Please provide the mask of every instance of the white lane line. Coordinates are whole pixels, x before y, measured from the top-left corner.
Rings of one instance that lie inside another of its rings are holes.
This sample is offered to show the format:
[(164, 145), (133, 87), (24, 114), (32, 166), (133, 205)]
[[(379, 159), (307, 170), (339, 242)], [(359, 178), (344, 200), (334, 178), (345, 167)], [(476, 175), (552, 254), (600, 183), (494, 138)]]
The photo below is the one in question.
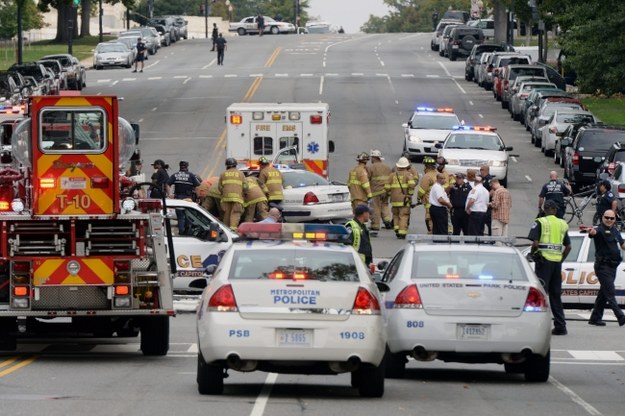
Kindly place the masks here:
[(472, 105), (474, 105), (473, 101), (469, 100), (469, 104)]
[(259, 395), (256, 400), (253, 408), (249, 416), (262, 416), (270, 394), (273, 386), (279, 374), (273, 373), (269, 373), (266, 379), (262, 389)]
[(275, 77), (288, 77), (289, 75), (285, 73), (278, 73), (280, 74), (275, 74)]
[(199, 350), (198, 345), (197, 343), (193, 343), (187, 350), (186, 353), (198, 353)]
[(426, 75), (426, 78), (440, 78), (440, 75), (439, 75), (429, 74), (431, 75)]
[(581, 360), (606, 361), (625, 361), (625, 358), (613, 351), (586, 351), (570, 350), (569, 354), (573, 356), (573, 358)]
[(531, 183), (532, 182), (533, 182), (532, 178), (530, 176), (526, 175), (525, 177), (527, 181)]
[(101, 79), (96, 81), (98, 83), (106, 83), (111, 81), (111, 79)]
[(213, 76), (211, 75), (199, 75), (199, 78), (213, 78)]
[(339, 76), (339, 74), (337, 73), (326, 73), (325, 76)]
[(570, 398), (573, 402), (577, 404), (585, 410), (589, 415), (596, 416), (603, 416), (601, 412), (585, 401), (578, 395), (573, 391), (558, 381), (554, 377), (550, 376), (549, 379), (549, 383), (553, 385)]
[(181, 75), (183, 76), (175, 76), (172, 78), (176, 79), (180, 79), (187, 78), (187, 76), (185, 75)]
[(451, 77), (453, 76), (451, 74), (442, 62), (438, 61), (438, 63), (444, 71), (446, 75), (446, 76)]
[(120, 80), (125, 82), (128, 81), (134, 81), (137, 79), (135, 78), (122, 78), (122, 80)]
[(189, 77), (187, 78), (183, 81), (183, 84), (185, 84), (193, 78)]
[(518, 159), (517, 161), (516, 157), (512, 156), (510, 158), (513, 162), (518, 163)]
[(304, 73), (299, 75), (301, 76), (299, 77), (313, 77), (314, 75), (315, 74), (308, 73)]
[(226, 78), (234, 78), (238, 76), (235, 74), (227, 74), (223, 76)]
[(376, 76), (381, 77), (386, 77), (390, 76), (388, 74), (380, 73), (376, 73)]
[(416, 76), (413, 74), (401, 74), (401, 77), (404, 78), (413, 78)]
[(153, 112), (157, 110), (157, 107), (153, 107), (151, 111)]
[(214, 59), (210, 61), (207, 65), (204, 66), (200, 69), (206, 69), (211, 66), (215, 64), (216, 62), (216, 58), (214, 58)]
[(323, 93), (324, 79), (326, 78), (323, 76), (321, 76), (320, 81), (319, 91), (319, 95), (322, 95)]
[(159, 80), (163, 78), (161, 76), (157, 76), (155, 77), (148, 77), (148, 80)]
[(352, 76), (364, 76), (364, 73), (351, 73)]
[(466, 94), (466, 92), (459, 83), (456, 79), (453, 79), (453, 81), (457, 86), (463, 94)]
[(253, 77), (262, 77), (263, 75), (262, 73), (258, 73), (256, 74), (251, 74), (248, 76)]
[(478, 114), (478, 115), (482, 120), (484, 118), (483, 114)]
[(115, 86), (118, 82), (119, 84), (119, 80), (114, 81), (111, 85), (111, 86)]

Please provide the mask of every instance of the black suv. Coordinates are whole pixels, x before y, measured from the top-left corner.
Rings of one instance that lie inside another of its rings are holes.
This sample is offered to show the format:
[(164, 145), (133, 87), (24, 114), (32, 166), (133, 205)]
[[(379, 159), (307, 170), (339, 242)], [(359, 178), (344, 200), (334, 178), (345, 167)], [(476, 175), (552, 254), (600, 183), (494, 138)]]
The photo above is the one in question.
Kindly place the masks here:
[(612, 144), (612, 145), (606, 154), (604, 160), (601, 164), (597, 169), (597, 178), (602, 173), (607, 173), (612, 176), (614, 170), (619, 163), (625, 163), (625, 141), (623, 142), (617, 142)]
[(469, 54), (465, 64), (465, 80), (470, 81), (474, 79), (475, 73), (475, 66), (480, 60), (481, 55), (486, 52), (501, 52), (506, 51), (506, 47), (500, 45), (490, 44), (475, 44)]
[(446, 54), (451, 61), (455, 61), (458, 56), (469, 56), (472, 50), (474, 45), (484, 43), (484, 35), (482, 30), (477, 28), (466, 26), (457, 26), (452, 29), (449, 35), (447, 46)]
[(625, 141), (625, 126), (587, 125), (579, 128), (578, 132), (570, 146), (566, 148), (564, 166), (564, 177), (569, 180), (573, 187), (578, 189), (582, 186), (595, 183), (597, 178), (597, 169), (601, 164), (605, 158), (607, 152), (614, 143)]

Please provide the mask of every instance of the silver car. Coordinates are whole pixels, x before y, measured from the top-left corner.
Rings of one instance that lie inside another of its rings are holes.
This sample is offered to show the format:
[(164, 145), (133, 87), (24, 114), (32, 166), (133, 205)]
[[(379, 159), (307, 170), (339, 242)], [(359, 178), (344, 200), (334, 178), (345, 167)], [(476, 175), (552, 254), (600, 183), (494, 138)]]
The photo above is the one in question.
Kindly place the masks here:
[(93, 67), (97, 70), (103, 69), (105, 67), (122, 66), (129, 69), (134, 61), (132, 52), (126, 44), (118, 42), (104, 42), (98, 44), (95, 49), (93, 59)]

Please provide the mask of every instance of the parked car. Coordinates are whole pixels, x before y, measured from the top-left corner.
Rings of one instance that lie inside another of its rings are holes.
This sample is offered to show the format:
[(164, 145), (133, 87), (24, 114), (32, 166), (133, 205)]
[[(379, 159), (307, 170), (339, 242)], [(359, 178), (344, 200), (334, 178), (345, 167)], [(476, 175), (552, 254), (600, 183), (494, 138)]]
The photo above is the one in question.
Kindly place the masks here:
[(481, 29), (486, 39), (490, 39), (494, 38), (495, 25), (494, 24), (494, 19), (490, 18), (486, 18), (484, 19), (480, 19), (472, 20), (467, 23), (469, 26)]
[(188, 21), (183, 18), (185, 17), (179, 16), (168, 16), (173, 18), (174, 20), (174, 26), (176, 26), (178, 30), (179, 36), (184, 39), (188, 39)]
[(482, 44), (484, 41), (484, 35), (481, 29), (474, 28), (467, 26), (456, 26), (451, 31), (448, 39), (446, 55), (451, 61), (455, 61), (459, 57), (466, 57), (470, 55), (474, 45)]
[(470, 15), (468, 11), (460, 10), (446, 10), (443, 15), (442, 19), (451, 19), (460, 21), (464, 23), (465, 25), (470, 19)]
[(597, 178), (597, 168), (603, 161), (607, 152), (613, 143), (625, 141), (625, 126), (586, 125), (579, 128), (577, 134), (570, 145), (566, 149), (564, 165), (564, 176), (571, 184), (575, 189), (586, 185), (595, 183)]
[(131, 63), (135, 63), (134, 62), (138, 53), (136, 47), (138, 40), (136, 37), (120, 37), (120, 38), (113, 40), (112, 40), (108, 42), (115, 43), (121, 43), (125, 45), (129, 50), (131, 54)]
[[(485, 75), (484, 79), (482, 82), (482, 87), (487, 90), (493, 89), (495, 79), (497, 75), (498, 70), (494, 71), (495, 67), (499, 67), (498, 63), (502, 57), (519, 56), (519, 53), (506, 51), (504, 52), (495, 52), (491, 53), (487, 62), (486, 67), (484, 71)], [(510, 62), (509, 61), (502, 62), (506, 65)]]
[(452, 29), (457, 26), (459, 26), (462, 24), (450, 24), (445, 27), (440, 38), (438, 52), (439, 50), (439, 56), (446, 56), (447, 50), (447, 46), (449, 39), (450, 34)]
[(163, 26), (165, 30), (170, 33), (170, 39), (173, 44), (180, 38), (178, 30), (174, 23), (174, 19), (170, 17), (164, 16), (158, 16), (149, 20), (149, 24), (158, 24)]
[(160, 37), (161, 45), (164, 46), (170, 46), (172, 42), (171, 37), (171, 32), (165, 29), (163, 25), (155, 23), (149, 23), (150, 27), (152, 27), (159, 33)]
[(625, 141), (623, 142), (619, 142), (613, 143), (607, 152), (603, 161), (597, 169), (597, 178), (603, 173), (607, 173), (609, 175), (613, 175), (617, 166), (621, 164), (625, 163)]
[(439, 21), (434, 32), (434, 35), (431, 41), (431, 51), (440, 51), (440, 40), (441, 42), (443, 32), (446, 26), (451, 25), (460, 25), (464, 23), (462, 20), (452, 20), (446, 19)]
[(126, 68), (130, 68), (134, 62), (134, 57), (132, 52), (125, 43), (115, 42), (104, 42), (98, 44), (94, 51), (93, 62), (93, 66), (97, 71), (106, 67), (121, 66)]
[(36, 61), (45, 67), (51, 69), (58, 84), (59, 90), (68, 90), (67, 73), (63, 69), (62, 65), (58, 60), (52, 59), (44, 59)]
[(590, 112), (583, 110), (576, 110), (556, 108), (556, 110), (544, 126), (540, 128), (541, 140), (541, 151), (547, 156), (552, 156), (555, 151), (556, 142), (569, 125), (583, 123), (596, 123), (600, 121)]
[[(259, 32), (257, 21), (257, 16), (249, 16), (238, 22), (229, 23), (229, 32), (237, 32), (241, 36), (248, 34), (258, 34)], [(270, 17), (264, 15), (264, 21), (265, 27), (263, 33), (280, 34), (288, 34), (296, 32), (296, 28), (292, 23), (277, 21)]]
[[(611, 184), (611, 190), (617, 198), (621, 200), (625, 199), (625, 161), (615, 162), (614, 170), (608, 179)], [(625, 285), (619, 286), (620, 293), (624, 293)], [(619, 156), (620, 157), (624, 156), (621, 153)], [(618, 274), (618, 268), (617, 271)]]
[(535, 65), (517, 64), (509, 64), (504, 72), (501, 89), (501, 104), (502, 108), (507, 109), (508, 107), (511, 93), (510, 88), (517, 77), (521, 76), (540, 77), (547, 81), (547, 75), (546, 71), (543, 67)]
[(39, 84), (34, 76), (26, 75), (24, 77), (27, 84), (30, 88), (31, 92), (31, 96), (34, 96), (49, 95), (45, 93), (50, 91), (44, 88), (43, 84)]
[(418, 107), (411, 116), (407, 123), (402, 124), (404, 131), (404, 142), (403, 151), (408, 153), (409, 157), (412, 159), (429, 155), (433, 156), (437, 155), (438, 151), (435, 146), (438, 143), (442, 143), (450, 132), (461, 123), (458, 117), (451, 108), (440, 108)]
[(537, 147), (543, 149), (542, 134), (541, 130), (550, 120), (554, 113), (558, 110), (566, 110), (573, 111), (578, 110), (583, 111), (584, 109), (580, 101), (574, 98), (556, 98), (552, 100), (545, 100), (540, 106), (530, 123), (530, 128), (531, 142)]
[(549, 89), (545, 90), (543, 89), (531, 90), (525, 103), (522, 115), (522, 119), (527, 131), (530, 131), (530, 125), (532, 120), (535, 116), (539, 107), (544, 100), (548, 98), (572, 98), (572, 95), (562, 90), (556, 89), (557, 90)]
[(579, 123), (577, 124), (573, 124), (568, 126), (561, 135), (556, 142), (554, 153), (554, 163), (559, 164), (560, 167), (564, 167), (565, 153), (566, 155), (566, 148), (571, 145), (580, 127), (587, 125), (587, 123)]
[(23, 98), (19, 87), (16, 82), (11, 72), (7, 71), (0, 71), (0, 105), (4, 114), (6, 108), (12, 112), (13, 107), (21, 104)]
[(388, 346), (384, 361), (386, 376), (390, 378), (403, 378), (408, 357), (415, 359), (422, 368), (425, 364), (420, 363), (435, 360), (476, 364), (489, 363), (502, 364), (506, 373), (523, 373), (527, 382), (546, 382), (549, 378), (550, 361), (551, 315), (547, 296), (540, 282), (522, 253), (512, 245), (512, 241), (490, 237), (460, 236), (447, 236), (441, 241), (436, 240), (442, 236), (408, 235), (408, 241), (385, 267), (381, 282), (389, 284), (390, 290), (386, 294)]
[(492, 68), (493, 92), (494, 97), (497, 101), (501, 101), (502, 97), (504, 80), (506, 75), (506, 71), (510, 65), (528, 65), (532, 64), (530, 56), (517, 54), (516, 55), (500, 56), (494, 60)]
[(480, 57), (478, 64), (476, 64), (474, 72), (475, 73), (474, 80), (480, 87), (484, 87), (483, 83), (486, 79), (487, 75), (487, 70), (489, 58), (493, 55), (493, 52), (484, 52)]
[(79, 62), (76, 58), (69, 54), (57, 54), (53, 55), (46, 55), (40, 59), (53, 59), (58, 60), (61, 64), (63, 68), (66, 73), (67, 84), (69, 89), (76, 90), (81, 90), (83, 86), (82, 79), (82, 71)]
[(480, 43), (474, 45), (466, 60), (465, 65), (465, 80), (470, 81), (474, 79), (476, 74), (476, 67), (479, 63), (481, 57), (483, 53), (488, 52), (495, 52), (504, 51), (505, 47), (500, 45)]
[(86, 86), (87, 75), (85, 66), (81, 64), (79, 60), (76, 57), (72, 56), (72, 61), (74, 65), (77, 69), (77, 80), (79, 87), (78, 89), (81, 90)]
[[(49, 95), (51, 90), (51, 76), (46, 70), (44, 66), (35, 62), (29, 62), (21, 64), (14, 64), (8, 69), (18, 72), (26, 78), (26, 77), (30, 76), (34, 78), (37, 88), (32, 88), (31, 94), (36, 95)], [(27, 80), (30, 87), (34, 86), (33, 82)]]

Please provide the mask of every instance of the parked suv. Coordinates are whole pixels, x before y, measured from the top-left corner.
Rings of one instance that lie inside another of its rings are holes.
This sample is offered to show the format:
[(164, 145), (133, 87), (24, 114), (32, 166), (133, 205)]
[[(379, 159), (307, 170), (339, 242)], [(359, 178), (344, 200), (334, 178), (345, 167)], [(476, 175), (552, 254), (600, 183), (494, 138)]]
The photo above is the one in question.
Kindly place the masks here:
[(66, 74), (67, 83), (69, 89), (77, 90), (81, 90), (83, 86), (81, 74), (81, 69), (79, 63), (72, 55), (68, 54), (57, 54), (53, 55), (46, 55), (40, 59), (54, 59), (59, 61), (63, 67)]
[(183, 18), (185, 17), (179, 16), (171, 16), (174, 20), (174, 25), (178, 30), (179, 36), (184, 39), (188, 39), (188, 21)]
[(612, 176), (616, 167), (619, 164), (625, 163), (625, 142), (617, 142), (612, 144), (612, 145), (607, 152), (603, 161), (598, 168), (596, 174), (598, 178), (601, 173), (607, 173)]
[(470, 81), (474, 79), (475, 75), (475, 67), (479, 64), (480, 58), (483, 53), (490, 52), (497, 52), (504, 51), (505, 47), (500, 45), (490, 44), (475, 44), (470, 52), (465, 64), (465, 80)]
[(595, 183), (597, 178), (597, 169), (603, 161), (607, 152), (614, 143), (625, 141), (625, 126), (587, 125), (589, 126), (581, 126), (571, 145), (566, 148), (564, 167), (564, 175), (575, 189), (585, 185)]
[(474, 45), (484, 43), (484, 35), (482, 30), (480, 29), (467, 26), (458, 26), (453, 28), (449, 36), (446, 55), (448, 56), (451, 61), (455, 61), (459, 55), (466, 57), (470, 55)]
[(439, 50), (439, 56), (446, 56), (447, 50), (447, 46), (449, 39), (451, 31), (454, 27), (459, 26), (459, 24), (455, 24), (451, 24), (446, 26), (444, 29), (440, 38), (438, 52)]
[(440, 42), (442, 38), (444, 29), (450, 25), (460, 25), (464, 23), (462, 21), (454, 20), (441, 20), (437, 25), (434, 36), (431, 42), (431, 51), (440, 51)]

